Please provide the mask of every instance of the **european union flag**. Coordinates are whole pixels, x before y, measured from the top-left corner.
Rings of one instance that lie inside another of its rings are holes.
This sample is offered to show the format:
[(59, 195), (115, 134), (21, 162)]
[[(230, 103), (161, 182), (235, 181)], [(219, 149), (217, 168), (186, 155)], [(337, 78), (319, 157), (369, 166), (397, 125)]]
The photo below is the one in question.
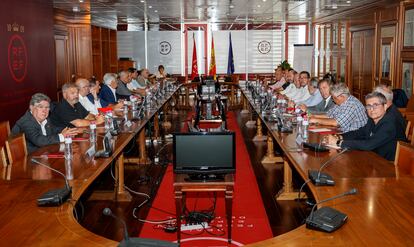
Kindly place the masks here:
[(229, 33), (229, 44), (228, 61), (227, 70), (227, 74), (233, 74), (234, 72), (234, 66), (233, 53), (232, 46), (231, 33)]

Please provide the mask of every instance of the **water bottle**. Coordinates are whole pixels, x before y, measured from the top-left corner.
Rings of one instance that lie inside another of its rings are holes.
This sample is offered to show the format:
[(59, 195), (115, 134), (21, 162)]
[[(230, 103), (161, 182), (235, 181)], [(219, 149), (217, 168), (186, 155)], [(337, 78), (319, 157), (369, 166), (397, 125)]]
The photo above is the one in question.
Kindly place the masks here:
[(136, 97), (132, 97), (131, 100), (131, 105), (132, 111), (136, 111), (138, 107), (137, 102), (137, 101)]
[(281, 111), (282, 113), (286, 112), (287, 105), (287, 101), (284, 99), (282, 99), (281, 102)]
[(307, 141), (308, 137), (308, 131), (309, 123), (307, 118), (306, 117), (303, 121), (302, 126), (303, 124), (302, 132), (303, 130), (303, 134), (302, 135), (305, 142)]
[(105, 115), (105, 129), (106, 131), (110, 129), (113, 129), (113, 124), (112, 111), (107, 111)]
[(96, 126), (95, 122), (91, 122), (90, 127), (90, 141), (91, 143), (95, 143), (96, 141)]
[(73, 180), (73, 172), (72, 161), (70, 160), (65, 160), (65, 173), (67, 180)]
[(125, 104), (123, 109), (123, 113), (125, 121), (125, 122), (128, 121), (128, 106), (129, 105)]
[(297, 128), (296, 130), (299, 135), (299, 133), (302, 134), (302, 128), (303, 122), (302, 124), (303, 120), (303, 119), (301, 115), (299, 115), (299, 117), (298, 115), (296, 119), (297, 121)]
[(65, 147), (64, 154), (65, 160), (71, 160), (73, 156), (72, 143), (72, 138), (70, 137), (65, 137)]

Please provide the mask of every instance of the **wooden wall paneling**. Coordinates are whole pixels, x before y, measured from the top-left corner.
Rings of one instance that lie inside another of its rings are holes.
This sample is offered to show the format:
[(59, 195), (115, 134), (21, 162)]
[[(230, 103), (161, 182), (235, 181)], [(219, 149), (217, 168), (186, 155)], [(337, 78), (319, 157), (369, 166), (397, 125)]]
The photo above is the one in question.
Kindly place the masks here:
[(69, 68), (69, 51), (68, 36), (66, 35), (55, 35), (55, 48), (56, 54), (55, 52), (56, 66), (56, 88), (58, 92), (61, 88), (61, 86), (65, 83), (70, 81), (71, 76)]
[(365, 95), (371, 92), (373, 87), (374, 87), (374, 76), (373, 71), (374, 73), (375, 55), (375, 31), (373, 28), (372, 30), (368, 30), (364, 31), (364, 37), (363, 54), (362, 52), (363, 59), (362, 84), (361, 82), (362, 87), (362, 91), (361, 100), (365, 97)]
[(361, 78), (361, 69), (363, 65), (362, 56), (361, 57), (363, 46), (362, 38), (363, 40), (363, 34), (360, 30), (351, 34), (351, 63), (350, 63), (352, 68), (351, 85), (348, 85), (350, 88), (352, 92), (355, 97), (360, 98), (361, 94), (361, 84), (360, 86)]
[(102, 56), (101, 35), (101, 28), (96, 26), (92, 26), (92, 44), (93, 64), (93, 74), (98, 80), (102, 80), (103, 75), (102, 60)]
[(117, 72), (118, 68), (118, 64), (117, 47), (117, 31), (115, 30), (110, 30), (110, 71), (113, 73)]
[(73, 31), (75, 35), (75, 44), (76, 50), (75, 59), (75, 63), (77, 75), (81, 77), (88, 78), (93, 75), (92, 48), (91, 25), (85, 25), (87, 26), (82, 26), (74, 28)]

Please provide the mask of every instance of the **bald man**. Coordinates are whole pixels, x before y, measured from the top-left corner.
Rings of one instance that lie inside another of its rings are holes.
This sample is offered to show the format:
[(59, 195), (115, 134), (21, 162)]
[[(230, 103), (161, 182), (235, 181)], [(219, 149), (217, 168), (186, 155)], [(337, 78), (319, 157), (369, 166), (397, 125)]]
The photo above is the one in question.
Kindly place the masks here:
[(98, 97), (96, 93), (95, 92), (94, 98), (94, 102), (92, 103), (87, 96), (90, 94), (90, 87), (89, 82), (87, 79), (83, 78), (78, 78), (75, 83), (79, 91), (79, 103), (90, 113), (94, 115), (98, 115), (98, 108), (102, 108), (102, 106)]

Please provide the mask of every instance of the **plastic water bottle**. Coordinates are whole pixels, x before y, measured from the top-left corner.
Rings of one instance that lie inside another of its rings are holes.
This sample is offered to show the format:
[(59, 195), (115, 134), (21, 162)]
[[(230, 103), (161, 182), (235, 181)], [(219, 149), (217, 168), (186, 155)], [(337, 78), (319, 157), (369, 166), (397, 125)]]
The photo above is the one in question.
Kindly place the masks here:
[(67, 180), (73, 180), (73, 172), (72, 161), (70, 160), (65, 160), (65, 173)]
[(113, 128), (113, 124), (112, 120), (113, 122), (112, 115), (112, 111), (108, 111), (107, 113), (106, 111), (105, 118), (105, 130), (108, 130)]
[(301, 115), (299, 115), (299, 117), (298, 115), (296, 119), (297, 121), (297, 130), (296, 128), (297, 133), (303, 134), (302, 133), (302, 131), (303, 119)]
[(303, 125), (302, 123), (303, 126), (302, 130), (303, 132), (302, 136), (305, 142), (307, 141), (308, 137), (308, 131), (309, 123), (307, 118), (306, 117), (303, 121)]
[(71, 160), (73, 156), (72, 143), (72, 138), (70, 137), (65, 137), (65, 147), (64, 154), (65, 160)]
[(128, 106), (129, 105), (125, 104), (123, 109), (123, 113), (125, 121), (125, 122), (128, 121)]
[(90, 141), (91, 143), (95, 143), (96, 141), (96, 126), (95, 122), (92, 122), (90, 125)]

